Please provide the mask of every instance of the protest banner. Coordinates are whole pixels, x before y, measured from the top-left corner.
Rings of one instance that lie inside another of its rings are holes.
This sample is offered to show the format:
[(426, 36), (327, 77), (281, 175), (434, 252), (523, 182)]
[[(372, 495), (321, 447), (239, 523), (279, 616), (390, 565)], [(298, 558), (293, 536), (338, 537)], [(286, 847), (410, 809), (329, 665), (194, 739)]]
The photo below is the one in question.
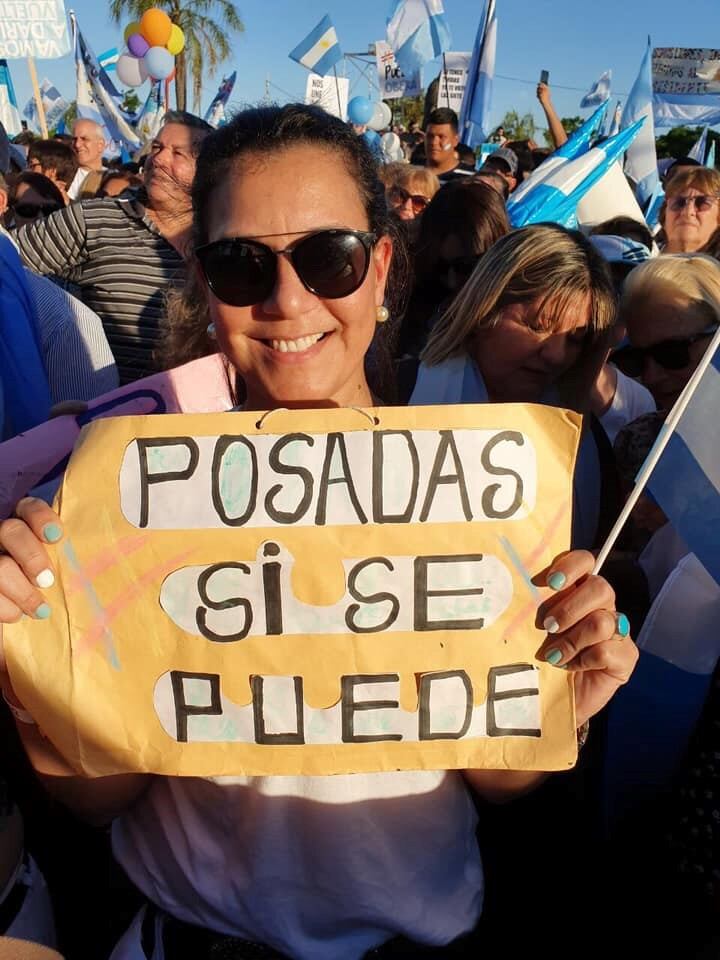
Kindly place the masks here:
[(72, 768), (92, 777), (136, 770), (171, 775), (299, 775), (444, 768), (565, 769), (577, 758), (571, 674), (535, 659), (545, 634), (536, 627), (537, 606), (550, 592), (532, 581), (570, 541), (572, 477), (582, 418), (556, 407), (511, 404), (397, 408), (305, 410), (109, 419), (88, 424), (69, 463), (57, 503), (67, 536), (52, 551), (57, 583), (46, 593), (53, 612), (49, 620), (24, 619), (6, 629), (5, 646), (13, 688)]
[(408, 78), (397, 64), (393, 50), (386, 41), (375, 41), (375, 48), (376, 62), (380, 100), (396, 99), (401, 97), (421, 95), (423, 89), (420, 73), (416, 72)]
[(459, 114), (464, 96), (472, 52), (448, 52), (443, 55), (443, 66), (439, 79), (436, 107), (450, 108)]
[(350, 82), (348, 78), (337, 77), (333, 75), (321, 76), (310, 72), (307, 79), (305, 103), (320, 106), (328, 113), (346, 121)]
[(714, 125), (720, 121), (720, 49), (706, 48), (654, 48), (652, 54), (652, 73), (654, 121), (657, 126), (674, 126), (687, 123)]
[(89, 401), (85, 413), (57, 417), (0, 444), (0, 521), (11, 515), (18, 501), (40, 485), (42, 490), (35, 490), (36, 495), (52, 498), (60, 482), (70, 454), (83, 426), (98, 418), (148, 414), (195, 412), (219, 412), (230, 409), (233, 404), (226, 365), (222, 357), (215, 354), (129, 384)]

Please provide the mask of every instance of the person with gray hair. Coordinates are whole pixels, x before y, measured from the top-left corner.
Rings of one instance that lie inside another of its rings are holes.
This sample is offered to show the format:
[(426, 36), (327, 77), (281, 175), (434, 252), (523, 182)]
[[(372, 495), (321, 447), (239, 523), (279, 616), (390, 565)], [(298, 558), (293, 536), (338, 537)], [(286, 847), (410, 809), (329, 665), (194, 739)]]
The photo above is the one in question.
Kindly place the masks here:
[(154, 352), (159, 340), (167, 290), (184, 282), (185, 259), (192, 220), (190, 193), (199, 145), (212, 128), (197, 117), (181, 112), (169, 112), (151, 145), (144, 169), (142, 190), (132, 197), (83, 200), (18, 231), (15, 239), (25, 264), (39, 274), (52, 275), (74, 284), (81, 299), (100, 316), (123, 384), (155, 372)]

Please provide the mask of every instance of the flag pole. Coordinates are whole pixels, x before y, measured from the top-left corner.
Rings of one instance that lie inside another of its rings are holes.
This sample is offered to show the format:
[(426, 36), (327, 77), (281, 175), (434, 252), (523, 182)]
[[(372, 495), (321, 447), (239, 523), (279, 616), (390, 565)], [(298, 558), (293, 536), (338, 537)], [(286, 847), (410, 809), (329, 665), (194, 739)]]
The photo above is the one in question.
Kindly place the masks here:
[(668, 415), (655, 443), (637, 475), (634, 487), (597, 557), (592, 573), (597, 575), (607, 558), (632, 510), (643, 492), (652, 473), (678, 424), (681, 417), (691, 400), (705, 372), (711, 363), (716, 352), (720, 346), (720, 327), (715, 333), (701, 361)]
[(338, 103), (338, 117), (342, 120), (342, 108), (340, 94), (339, 81), (337, 73), (336, 65), (334, 63), (333, 67), (333, 71), (335, 79), (336, 94)]
[(449, 109), (450, 105), (449, 90), (447, 68), (446, 59), (446, 55), (444, 51), (442, 55), (443, 67), (443, 74), (445, 86), (445, 91), (447, 106)]
[(27, 60), (30, 77), (32, 85), (40, 129), (43, 139), (48, 139), (48, 130), (46, 120), (34, 59), (32, 56), (28, 56)]

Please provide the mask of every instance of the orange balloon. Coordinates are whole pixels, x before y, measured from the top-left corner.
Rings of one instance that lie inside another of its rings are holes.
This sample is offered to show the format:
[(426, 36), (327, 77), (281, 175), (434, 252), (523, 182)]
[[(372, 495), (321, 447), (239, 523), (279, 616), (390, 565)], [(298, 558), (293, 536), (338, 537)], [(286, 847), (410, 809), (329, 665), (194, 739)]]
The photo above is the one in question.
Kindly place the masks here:
[(160, 9), (152, 8), (144, 13), (140, 22), (140, 31), (143, 36), (150, 46), (158, 46), (165, 47), (169, 39), (172, 28), (172, 22), (166, 13)]

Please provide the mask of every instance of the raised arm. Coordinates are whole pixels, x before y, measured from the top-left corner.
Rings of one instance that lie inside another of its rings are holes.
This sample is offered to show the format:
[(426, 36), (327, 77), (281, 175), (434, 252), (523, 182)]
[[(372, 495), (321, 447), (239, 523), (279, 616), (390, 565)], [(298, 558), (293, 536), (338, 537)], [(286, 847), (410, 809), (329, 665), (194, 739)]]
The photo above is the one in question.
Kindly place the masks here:
[(547, 120), (548, 128), (556, 149), (564, 144), (568, 140), (568, 136), (552, 103), (549, 85), (540, 82), (537, 87), (537, 97), (544, 112)]
[(14, 239), (25, 265), (36, 273), (43, 275), (52, 275), (69, 280), (77, 280), (80, 266), (88, 260), (87, 239), (87, 232), (82, 203), (74, 203), (17, 230)]

